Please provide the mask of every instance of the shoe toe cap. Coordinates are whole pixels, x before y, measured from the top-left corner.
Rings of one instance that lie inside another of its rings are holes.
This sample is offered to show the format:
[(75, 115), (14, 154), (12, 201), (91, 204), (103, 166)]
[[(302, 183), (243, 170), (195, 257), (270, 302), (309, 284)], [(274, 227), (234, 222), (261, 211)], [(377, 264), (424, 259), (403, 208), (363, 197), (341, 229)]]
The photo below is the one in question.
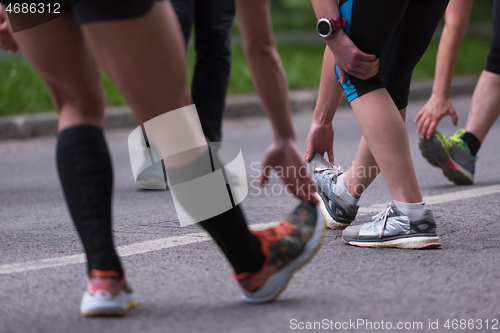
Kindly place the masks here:
[(350, 226), (343, 230), (342, 237), (345, 239), (350, 239), (357, 238), (359, 234), (360, 228), (361, 230), (362, 225), (357, 225), (353, 226)]

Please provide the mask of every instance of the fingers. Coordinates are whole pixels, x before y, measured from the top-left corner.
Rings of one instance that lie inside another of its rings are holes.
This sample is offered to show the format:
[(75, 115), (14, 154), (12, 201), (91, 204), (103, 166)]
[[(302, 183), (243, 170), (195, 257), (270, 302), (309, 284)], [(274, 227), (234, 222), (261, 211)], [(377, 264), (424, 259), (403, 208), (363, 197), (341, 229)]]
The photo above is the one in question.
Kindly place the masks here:
[(450, 112), (450, 115), (452, 119), (452, 121), (455, 127), (456, 126), (458, 125), (458, 117), (455, 110), (452, 110), (452, 112)]
[(351, 65), (348, 71), (351, 75), (363, 80), (367, 80), (375, 75), (379, 72), (380, 60), (373, 55), (368, 55), (376, 58), (368, 60), (362, 55), (367, 55), (360, 51), (353, 59), (350, 65)]
[(376, 55), (372, 54), (368, 54), (363, 52), (359, 50), (356, 55), (357, 58), (363, 61), (371, 61), (377, 59)]
[[(414, 123), (418, 123), (423, 115), (423, 109), (419, 111), (415, 117), (413, 121)], [(418, 130), (417, 128), (417, 132), (418, 134)]]
[(370, 65), (367, 67), (363, 67), (357, 66), (347, 71), (350, 75), (354, 76), (362, 80), (366, 80), (376, 75), (379, 71), (378, 63), (375, 65)]
[(439, 122), (439, 121), (434, 120), (430, 122), (429, 126), (425, 135), (427, 139), (431, 139), (434, 133)]
[(340, 82), (341, 84), (345, 84), (347, 81), (347, 75), (345, 71), (340, 67), (338, 67), (339, 76), (340, 78)]
[(372, 72), (378, 70), (380, 63), (380, 61), (377, 57), (376, 59), (368, 62), (364, 61), (360, 61), (353, 64), (353, 68), (354, 67), (359, 70), (362, 71)]
[(418, 116), (418, 120), (417, 131), (415, 131), (419, 134), (422, 133), (423, 121), (426, 118), (423, 118), (423, 115), (417, 115), (417, 117), (415, 119), (416, 121)]
[[(288, 190), (288, 191), (300, 200), (314, 205), (319, 204), (319, 201), (314, 194), (318, 191), (315, 183), (308, 177), (302, 178), (303, 177), (296, 179), (296, 183), (291, 179), (284, 179), (284, 183), (289, 184), (285, 186)], [(294, 185), (297, 184), (297, 186)]]
[(6, 50), (9, 50), (15, 53), (16, 52), (18, 51), (18, 47), (14, 40), (13, 40), (9, 27), (9, 23), (0, 16), (0, 47)]
[(331, 164), (334, 164), (334, 156), (333, 149), (332, 149), (327, 152), (328, 154), (328, 159)]
[(313, 154), (313, 150), (312, 146), (309, 141), (309, 139), (306, 139), (306, 143), (304, 155), (304, 159), (306, 162), (310, 160), (312, 158)]
[(428, 117), (426, 117), (422, 123), (421, 121), (422, 126), (419, 134), (422, 139), (426, 138), (426, 134), (429, 128), (430, 122), (431, 124), (431, 119)]

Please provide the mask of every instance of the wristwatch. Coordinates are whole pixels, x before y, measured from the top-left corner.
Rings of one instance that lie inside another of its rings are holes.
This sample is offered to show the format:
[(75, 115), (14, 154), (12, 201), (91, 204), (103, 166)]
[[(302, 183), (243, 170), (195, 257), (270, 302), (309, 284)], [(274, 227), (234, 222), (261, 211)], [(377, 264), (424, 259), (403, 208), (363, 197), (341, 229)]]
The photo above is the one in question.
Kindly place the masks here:
[(335, 20), (330, 20), (327, 18), (321, 18), (317, 23), (317, 24), (316, 28), (319, 35), (324, 38), (329, 37), (333, 34), (333, 32), (346, 27), (346, 22), (344, 18), (340, 18)]

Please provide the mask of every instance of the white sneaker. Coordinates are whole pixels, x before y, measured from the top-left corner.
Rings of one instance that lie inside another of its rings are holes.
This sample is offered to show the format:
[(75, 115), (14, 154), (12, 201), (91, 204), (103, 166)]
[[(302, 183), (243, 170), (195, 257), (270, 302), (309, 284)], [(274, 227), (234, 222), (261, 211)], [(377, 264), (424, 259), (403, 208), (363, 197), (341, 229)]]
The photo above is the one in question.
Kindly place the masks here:
[(128, 310), (133, 308), (138, 304), (129, 285), (125, 282), (124, 278), (120, 278), (119, 274), (114, 271), (107, 271), (91, 270), (88, 280), (88, 284), (87, 289), (84, 293), (81, 303), (80, 310), (83, 316), (115, 316), (126, 315)]

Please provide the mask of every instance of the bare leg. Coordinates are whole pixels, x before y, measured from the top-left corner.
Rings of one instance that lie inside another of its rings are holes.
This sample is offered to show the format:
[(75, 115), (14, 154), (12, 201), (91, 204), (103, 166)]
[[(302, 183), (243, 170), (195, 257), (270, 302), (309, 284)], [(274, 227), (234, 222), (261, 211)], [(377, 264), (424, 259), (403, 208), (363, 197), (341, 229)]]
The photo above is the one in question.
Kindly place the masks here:
[(86, 45), (80, 30), (73, 22), (71, 14), (65, 14), (59, 18), (42, 25), (17, 33), (16, 38), (25, 56), (47, 85), (51, 93), (59, 114), (59, 133), (56, 152), (58, 173), (70, 213), (85, 250), (89, 274), (94, 270), (113, 272), (121, 278), (123, 271), (113, 243), (111, 209), (112, 187), (113, 179), (111, 162), (105, 139), (102, 131), (104, 115), (104, 99), (99, 68)]
[(487, 134), (496, 120), (500, 115), (500, 94), (498, 93), (500, 90), (500, 76), (496, 74), (487, 71), (483, 71), (476, 86), (473, 96), (469, 113), (465, 128), (466, 132), (469, 132), (473, 134), (482, 142), (483, 142)]
[[(359, 199), (364, 192), (377, 176), (379, 174), (380, 170), (372, 154), (369, 149), (364, 136), (361, 139), (357, 154), (352, 166), (346, 173), (344, 177), (344, 182), (347, 189), (354, 198)], [(399, 111), (404, 121), (406, 118), (406, 108)]]
[[(321, 152), (327, 151), (329, 154), (329, 159), (333, 161), (332, 135), (325, 129), (320, 129), (327, 125), (331, 126), (331, 122), (340, 101), (342, 90), (336, 79), (334, 70), (335, 66), (335, 60), (331, 51), (327, 47), (324, 54), (321, 80), (318, 99), (311, 129), (306, 142), (306, 154), (308, 150), (308, 145), (312, 147), (309, 150), (315, 150)], [(349, 170), (345, 173), (344, 179), (344, 183), (349, 192), (355, 199), (359, 199), (366, 189), (377, 176), (380, 170), (368, 146), (364, 136), (363, 136), (359, 146), (357, 155), (353, 164)], [(404, 122), (406, 116), (406, 108), (398, 110)]]
[[(402, 202), (413, 203), (422, 202), (422, 198), (411, 157), (408, 135), (404, 122), (389, 95), (385, 89), (379, 89), (358, 98), (351, 103), (360, 128), (365, 139), (365, 143), (361, 142), (360, 146), (363, 150), (358, 151), (360, 155), (359, 164), (354, 163), (350, 178), (355, 177), (356, 168), (372, 165), (373, 161), (363, 146), (367, 146), (384, 176), (394, 200)], [(353, 182), (351, 189), (359, 188), (357, 182)], [(387, 132), (387, 128), (392, 129)]]
[(35, 28), (16, 33), (16, 40), (20, 45), (24, 55), (49, 88), (59, 115), (59, 131), (78, 125), (94, 125), (102, 128), (104, 121), (104, 109), (105, 103), (99, 68), (86, 45), (79, 28), (74, 24), (71, 15), (65, 15)]
[(134, 112), (138, 121), (142, 123), (157, 116), (189, 104), (186, 86), (187, 67), (183, 41), (179, 24), (169, 1), (157, 1), (146, 15), (135, 19), (101, 22), (86, 24), (82, 26), (85, 37), (96, 58), (117, 86)]

